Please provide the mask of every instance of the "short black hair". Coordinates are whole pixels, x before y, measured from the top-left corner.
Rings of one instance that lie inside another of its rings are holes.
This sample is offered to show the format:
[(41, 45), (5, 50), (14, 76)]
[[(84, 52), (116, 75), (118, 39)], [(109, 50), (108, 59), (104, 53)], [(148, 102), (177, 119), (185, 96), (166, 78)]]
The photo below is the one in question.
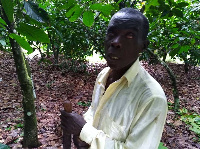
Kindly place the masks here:
[(133, 8), (124, 8), (120, 9), (117, 13), (126, 13), (130, 15), (138, 15), (138, 17), (140, 17), (142, 21), (142, 32), (143, 33), (142, 37), (144, 41), (147, 37), (149, 30), (149, 22), (147, 18), (139, 11)]

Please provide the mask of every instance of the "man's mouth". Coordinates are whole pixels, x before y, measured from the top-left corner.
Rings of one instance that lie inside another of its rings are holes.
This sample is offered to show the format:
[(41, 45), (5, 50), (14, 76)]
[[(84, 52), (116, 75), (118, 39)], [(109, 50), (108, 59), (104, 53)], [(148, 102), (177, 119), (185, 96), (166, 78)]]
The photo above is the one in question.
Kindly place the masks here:
[(114, 60), (118, 60), (119, 58), (115, 56), (111, 56), (110, 58)]
[(115, 55), (111, 54), (109, 54), (108, 57), (110, 60), (119, 60), (119, 57)]

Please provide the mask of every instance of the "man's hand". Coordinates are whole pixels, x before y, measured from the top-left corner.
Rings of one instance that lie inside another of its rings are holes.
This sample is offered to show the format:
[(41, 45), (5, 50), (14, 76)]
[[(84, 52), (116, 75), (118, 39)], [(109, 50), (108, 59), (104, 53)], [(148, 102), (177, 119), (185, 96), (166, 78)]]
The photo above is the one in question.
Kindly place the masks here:
[(80, 139), (79, 136), (74, 135), (73, 137), (73, 141), (75, 145), (77, 148), (78, 149), (87, 149), (91, 146), (90, 145)]
[(61, 126), (67, 133), (72, 134), (79, 136), (81, 131), (83, 127), (86, 123), (86, 122), (83, 118), (83, 117), (76, 113), (68, 113), (63, 110), (62, 112), (61, 110), (61, 117), (60, 115), (61, 121)]

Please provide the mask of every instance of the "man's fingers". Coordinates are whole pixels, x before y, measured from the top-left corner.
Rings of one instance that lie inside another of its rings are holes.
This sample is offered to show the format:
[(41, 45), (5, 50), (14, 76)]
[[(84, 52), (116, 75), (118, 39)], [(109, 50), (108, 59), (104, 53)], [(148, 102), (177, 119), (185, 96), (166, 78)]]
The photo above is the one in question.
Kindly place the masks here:
[(71, 115), (71, 113), (67, 113), (66, 111), (62, 110), (61, 111), (61, 115), (65, 116), (66, 117), (72, 116)]

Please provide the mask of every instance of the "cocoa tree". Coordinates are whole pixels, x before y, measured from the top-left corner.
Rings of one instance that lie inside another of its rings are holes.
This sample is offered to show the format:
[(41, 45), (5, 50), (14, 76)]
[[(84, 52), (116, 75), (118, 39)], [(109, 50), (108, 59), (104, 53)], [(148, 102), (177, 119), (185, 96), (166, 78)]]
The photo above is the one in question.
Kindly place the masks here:
[[(24, 35), (28, 38), (30, 38), (35, 41), (40, 40), (40, 39), (42, 35), (42, 40), (46, 42), (49, 42), (48, 36), (41, 30), (38, 28), (34, 26), (29, 25), (25, 23), (19, 23), (16, 12), (22, 8), (23, 9), (22, 5), (18, 2), (10, 0), (1, 0), (0, 3), (0, 27), (6, 31), (9, 38), (7, 44), (10, 45), (12, 51), (17, 73), (18, 78), (22, 92), (23, 96), (22, 104), (23, 102), (24, 120), (24, 128), (23, 147), (27, 147), (31, 148), (40, 146), (40, 144), (38, 140), (38, 135), (36, 115), (35, 105), (34, 102), (36, 99), (35, 93), (33, 88), (33, 84), (30, 71), (30, 68), (22, 50), (22, 48), (26, 49), (30, 54), (33, 50), (32, 48), (29, 44), (24, 38)], [(19, 33), (21, 33), (23, 36), (20, 36)]]

